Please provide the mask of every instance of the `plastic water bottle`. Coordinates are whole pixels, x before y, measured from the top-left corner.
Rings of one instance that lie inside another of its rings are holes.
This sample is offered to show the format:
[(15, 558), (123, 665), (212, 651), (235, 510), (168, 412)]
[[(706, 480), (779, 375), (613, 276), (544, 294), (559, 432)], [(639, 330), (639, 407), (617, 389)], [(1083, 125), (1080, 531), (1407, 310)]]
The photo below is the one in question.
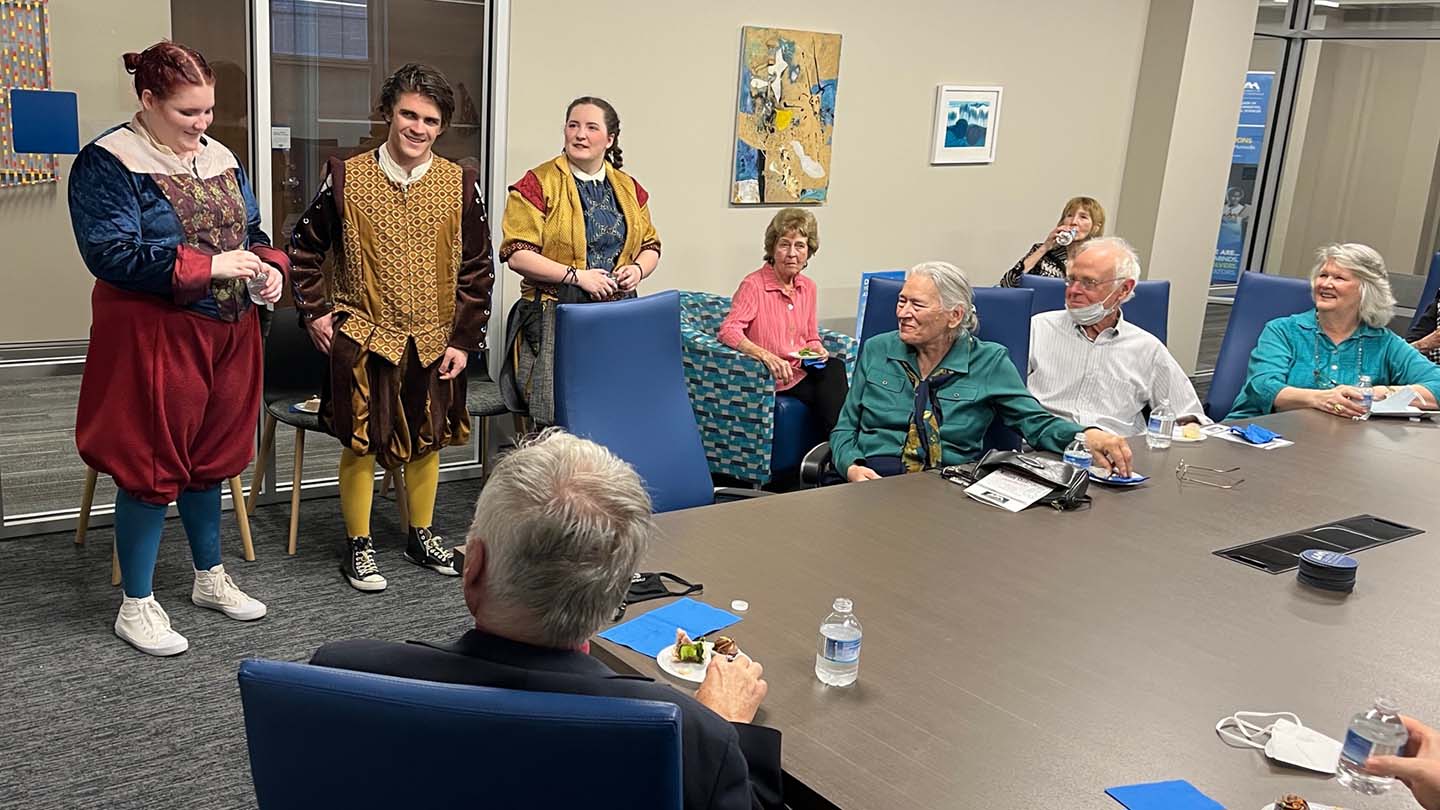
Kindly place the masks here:
[(1147, 446), (1151, 449), (1165, 449), (1171, 446), (1176, 418), (1176, 414), (1171, 408), (1168, 398), (1163, 398), (1158, 407), (1152, 410), (1149, 417), (1146, 438)]
[(1055, 242), (1058, 246), (1067, 247), (1072, 244), (1078, 233), (1077, 229), (1069, 228), (1056, 234), (1055, 238)]
[(1083, 471), (1087, 471), (1092, 465), (1092, 457), (1088, 450), (1083, 432), (1074, 434), (1074, 439), (1065, 449), (1062, 456), (1063, 461)]
[(270, 271), (262, 265), (261, 271), (252, 278), (247, 280), (246, 283), (250, 298), (254, 304), (261, 306), (267, 306), (269, 302), (265, 301), (263, 297), (263, 292), (266, 286)]
[(1362, 396), (1362, 406), (1366, 413), (1369, 413), (1373, 404), (1374, 395), (1372, 378), (1368, 375), (1363, 374), (1358, 376), (1357, 386)]
[(858, 677), (859, 659), (862, 637), (862, 627), (852, 612), (853, 604), (849, 598), (840, 597), (834, 600), (831, 613), (821, 622), (815, 670), (817, 678), (826, 685), (843, 687), (852, 685)]
[(1386, 696), (1376, 697), (1370, 710), (1355, 714), (1349, 724), (1337, 770), (1337, 778), (1339, 782), (1361, 793), (1375, 795), (1388, 791), (1395, 781), (1392, 777), (1377, 776), (1364, 771), (1364, 764), (1369, 757), (1395, 755), (1404, 747), (1408, 739), (1408, 732), (1399, 717), (1398, 705)]

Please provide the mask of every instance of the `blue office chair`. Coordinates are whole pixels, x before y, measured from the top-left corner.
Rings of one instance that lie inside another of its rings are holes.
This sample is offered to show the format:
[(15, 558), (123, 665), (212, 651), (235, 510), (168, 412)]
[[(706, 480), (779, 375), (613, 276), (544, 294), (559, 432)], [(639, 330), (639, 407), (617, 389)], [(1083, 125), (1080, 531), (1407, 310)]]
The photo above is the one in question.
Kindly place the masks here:
[(714, 503), (717, 494), (750, 497), (756, 490), (715, 490), (689, 395), (683, 369), (679, 293), (672, 290), (644, 297), (611, 302), (557, 305), (554, 386), (556, 424), (575, 434), (596, 441), (632, 465), (644, 480), (657, 513)]
[(1435, 299), (1438, 291), (1440, 291), (1440, 252), (1436, 252), (1432, 258), (1422, 293), (1418, 302), (1415, 306), (1415, 311), (1410, 324), (1411, 331), (1415, 328), (1423, 313)]
[[(294, 663), (249, 659), (241, 662), (238, 676), (254, 785), (260, 810), (303, 810), (341, 805), (354, 810), (413, 808), (539, 807), (567, 805), (578, 795), (584, 807), (617, 810), (638, 807), (678, 810), (682, 807), (681, 717), (677, 705), (653, 701), (533, 692), (428, 682)], [(361, 745), (445, 760), (460, 756), (454, 768), (441, 768), (434, 778), (419, 779), (397, 762), (377, 767)]]
[(882, 278), (870, 278), (869, 283), (868, 294), (861, 323), (860, 333), (857, 337), (861, 348), (856, 350), (858, 358), (865, 342), (875, 335), (897, 330), (896, 308), (900, 292), (903, 287), (903, 280)]
[(1137, 283), (1133, 298), (1122, 306), (1123, 316), (1133, 324), (1150, 333), (1164, 343), (1168, 343), (1168, 317), (1171, 283), (1167, 280), (1142, 280)]
[(1026, 273), (1020, 276), (1019, 283), (1019, 288), (1034, 290), (1034, 314), (1052, 311), (1057, 311), (1065, 308), (1066, 284), (1063, 279)]
[[(980, 326), (976, 336), (982, 340), (999, 343), (1005, 346), (1022, 379), (1028, 379), (1028, 362), (1031, 334), (1031, 316), (1034, 292), (1030, 289), (1018, 288), (989, 287), (974, 289), (975, 306), (980, 319)], [(1019, 450), (1022, 442), (1020, 435), (996, 419), (989, 428), (984, 444), (985, 449)]]
[[(1154, 335), (1163, 343), (1168, 342), (1168, 313), (1170, 294), (1170, 282), (1166, 280), (1141, 280), (1136, 285), (1134, 297), (1122, 307), (1123, 316), (1137, 326)], [(1062, 279), (1027, 274), (1020, 277), (1020, 287), (1035, 290), (1035, 313), (1065, 309), (1066, 284)]]
[(1217, 359), (1205, 406), (1206, 414), (1215, 421), (1223, 420), (1228, 414), (1246, 379), (1250, 356), (1265, 325), (1271, 320), (1305, 311), (1314, 306), (1309, 282), (1305, 279), (1276, 276), (1244, 271), (1239, 277), (1235, 297)]

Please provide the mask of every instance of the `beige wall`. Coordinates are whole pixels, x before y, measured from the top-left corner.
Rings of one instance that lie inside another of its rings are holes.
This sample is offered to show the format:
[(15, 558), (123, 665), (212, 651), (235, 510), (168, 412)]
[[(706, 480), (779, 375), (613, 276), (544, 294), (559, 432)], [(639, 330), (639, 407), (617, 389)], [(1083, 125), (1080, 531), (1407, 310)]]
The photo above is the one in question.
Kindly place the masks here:
[[(80, 261), (70, 224), (66, 197), (71, 155), (59, 159), (60, 182), (41, 186), (0, 190), (0, 243), (5, 246), (6, 295), (0, 297), (0, 342), (84, 339), (90, 322), (89, 299), (92, 277)], [(136, 109), (133, 88), (120, 62), (121, 51), (143, 47), (169, 34), (170, 13), (168, 0), (127, 0), (121, 4), (88, 0), (50, 0), (53, 88), (78, 93), (80, 140), (82, 145), (110, 126), (128, 119)]]
[(1176, 0), (1153, 5), (1144, 56), (1145, 78), (1135, 99), (1136, 111), (1129, 138), (1137, 161), (1126, 170), (1122, 213), (1126, 216), (1120, 233), (1132, 237), (1149, 278), (1171, 281), (1168, 347), (1184, 369), (1195, 370), (1223, 201), (1256, 12), (1253, 0)]
[[(651, 191), (653, 215), (665, 247), (659, 274), (645, 289), (682, 288), (732, 293), (740, 277), (760, 265), (762, 233), (775, 208), (729, 206), (741, 26), (749, 24), (833, 32), (843, 34), (829, 203), (815, 209), (823, 245), (809, 271), (819, 284), (821, 318), (853, 317), (861, 270), (903, 267), (935, 257), (958, 262), (979, 284), (991, 284), (1052, 227), (1066, 197), (1091, 194), (1112, 208), (1119, 194), (1148, 0), (1095, 0), (1078, 7), (1063, 0), (1029, 0), (1024, 4), (945, 0), (879, 4), (849, 0), (786, 7), (749, 0), (720, 4), (631, 1), (622, 14), (574, 15), (571, 3), (529, 0), (512, 4), (507, 177), (511, 182), (561, 149), (564, 107), (575, 95), (596, 94), (612, 100), (621, 115), (626, 166)], [(942, 83), (998, 84), (1005, 87), (996, 163), (970, 166), (929, 166), (935, 86)], [(512, 276), (506, 290), (511, 301), (518, 286)]]

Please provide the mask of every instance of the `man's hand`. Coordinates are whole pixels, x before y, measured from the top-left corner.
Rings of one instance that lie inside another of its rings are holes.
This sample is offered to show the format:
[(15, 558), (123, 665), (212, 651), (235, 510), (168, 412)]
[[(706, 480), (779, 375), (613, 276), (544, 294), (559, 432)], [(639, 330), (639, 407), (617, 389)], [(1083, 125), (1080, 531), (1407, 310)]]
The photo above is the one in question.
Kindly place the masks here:
[(714, 711), (728, 721), (738, 723), (751, 723), (768, 690), (768, 684), (761, 678), (763, 667), (742, 653), (733, 660), (721, 655), (712, 654), (704, 680), (695, 695), (696, 700)]
[(1086, 446), (1096, 464), (1122, 477), (1129, 477), (1131, 473), (1132, 452), (1127, 441), (1123, 438), (1095, 427), (1085, 431)]
[(468, 361), (468, 354), (462, 350), (454, 347), (447, 347), (440, 363), (439, 376), (441, 380), (449, 380), (453, 379), (466, 369)]
[(319, 351), (326, 355), (330, 353), (334, 333), (333, 318), (333, 312), (306, 321), (306, 327), (312, 342)]
[(1409, 738), (1402, 756), (1370, 757), (1365, 764), (1365, 770), (1373, 775), (1396, 777), (1410, 789), (1416, 801), (1426, 810), (1440, 810), (1440, 732), (1426, 726), (1413, 718), (1402, 716), (1402, 720), (1409, 734)]

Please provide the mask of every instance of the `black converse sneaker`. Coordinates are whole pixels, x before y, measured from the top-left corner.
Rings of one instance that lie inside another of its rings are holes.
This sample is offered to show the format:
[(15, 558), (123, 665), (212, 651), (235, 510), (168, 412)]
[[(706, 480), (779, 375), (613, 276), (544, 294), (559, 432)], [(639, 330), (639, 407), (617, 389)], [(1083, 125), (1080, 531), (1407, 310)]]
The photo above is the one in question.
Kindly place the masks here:
[(362, 591), (380, 591), (386, 589), (387, 581), (380, 573), (375, 561), (375, 552), (371, 538), (367, 536), (347, 538), (342, 555), (340, 569), (343, 575), (352, 587)]
[(422, 528), (410, 527), (405, 558), (415, 564), (448, 576), (458, 576), (460, 572), (455, 567), (453, 553), (450, 549), (446, 548), (442, 537), (432, 533), (428, 527)]

